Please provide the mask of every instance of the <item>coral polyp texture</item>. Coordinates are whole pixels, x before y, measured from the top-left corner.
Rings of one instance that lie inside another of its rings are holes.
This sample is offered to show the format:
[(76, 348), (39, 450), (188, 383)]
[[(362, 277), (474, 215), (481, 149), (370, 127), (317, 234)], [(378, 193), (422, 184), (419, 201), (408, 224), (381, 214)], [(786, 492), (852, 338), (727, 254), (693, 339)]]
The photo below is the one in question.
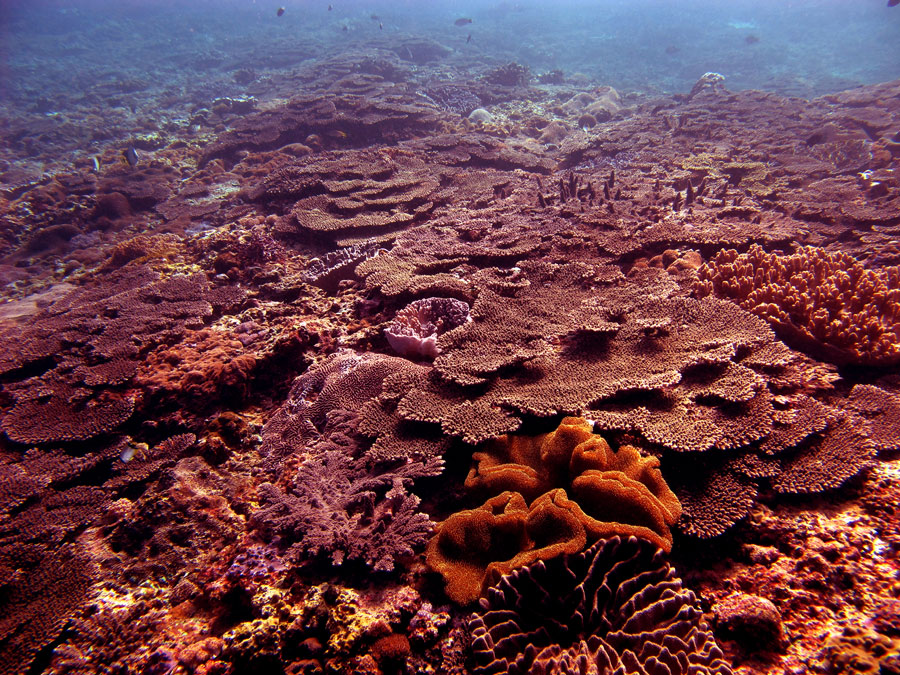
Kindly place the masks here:
[(716, 641), (693, 592), (685, 588), (661, 550), (649, 543), (635, 538), (615, 537), (598, 541), (585, 551), (538, 562), (505, 575), (488, 592), (470, 623), (477, 674), (619, 673), (687, 675), (691, 673), (727, 675), (733, 673)]
[(768, 253), (760, 246), (754, 245), (743, 255), (732, 249), (721, 251), (700, 269), (698, 291), (702, 294), (714, 293), (734, 300), (746, 309), (766, 319), (790, 341), (838, 364), (891, 365), (900, 362), (900, 266), (869, 269), (850, 255), (814, 247), (803, 247), (791, 255)]
[(659, 459), (642, 456), (635, 448), (625, 445), (614, 452), (603, 438), (592, 433), (591, 423), (579, 418), (564, 418), (556, 431), (537, 436), (508, 435), (489, 443), (473, 456), (473, 466), (464, 484), (473, 493), (491, 495), (482, 507), (458, 512), (439, 524), (427, 550), (426, 562), (446, 579), (447, 595), (460, 604), (472, 602), (501, 575), (529, 563), (580, 550), (597, 539), (616, 535), (641, 537), (668, 551), (673, 546), (670, 528), (682, 513), (680, 503), (659, 472)]

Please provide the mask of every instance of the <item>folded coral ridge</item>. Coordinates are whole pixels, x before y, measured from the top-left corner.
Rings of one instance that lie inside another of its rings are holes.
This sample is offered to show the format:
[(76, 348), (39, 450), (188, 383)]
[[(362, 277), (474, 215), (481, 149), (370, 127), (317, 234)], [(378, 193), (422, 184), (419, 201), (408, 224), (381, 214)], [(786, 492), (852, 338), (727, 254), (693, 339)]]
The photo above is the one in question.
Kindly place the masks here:
[(681, 513), (680, 503), (663, 479), (656, 457), (644, 457), (631, 445), (613, 451), (603, 438), (592, 433), (592, 425), (582, 418), (564, 418), (556, 431), (536, 436), (508, 435), (489, 443), (473, 456), (473, 466), (464, 484), (471, 492), (490, 495), (482, 507), (455, 513), (440, 524), (428, 547), (426, 562), (445, 578), (447, 594), (462, 605), (476, 600), (486, 586), (505, 573), (538, 560), (578, 552), (597, 539), (619, 535), (640, 537), (667, 551), (672, 549), (671, 529)]
[(476, 666), (473, 672), (483, 675), (510, 673), (541, 675), (553, 673), (623, 673), (643, 675), (662, 673), (673, 675), (730, 675), (732, 671), (714, 638), (692, 591), (685, 589), (661, 550), (645, 540), (616, 537), (598, 541), (585, 551), (535, 563), (507, 574), (488, 590), (470, 624)]

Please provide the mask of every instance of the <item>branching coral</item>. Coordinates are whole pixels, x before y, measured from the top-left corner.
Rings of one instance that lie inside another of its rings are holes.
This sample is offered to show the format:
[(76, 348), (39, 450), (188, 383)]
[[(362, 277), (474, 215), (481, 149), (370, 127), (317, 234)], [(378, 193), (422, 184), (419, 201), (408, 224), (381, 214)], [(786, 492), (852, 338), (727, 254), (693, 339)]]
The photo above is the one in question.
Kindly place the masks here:
[(415, 478), (440, 474), (443, 464), (441, 458), (430, 458), (423, 462), (409, 462), (391, 467), (376, 466), (365, 457), (358, 457), (359, 439), (355, 432), (356, 418), (333, 411), (329, 416), (329, 426), (317, 445), (322, 450), (321, 454), (302, 463), (288, 489), (283, 491), (271, 483), (264, 483), (257, 488), (263, 506), (251, 517), (251, 524), (271, 537), (286, 550), (286, 558), (295, 561), (326, 555), (338, 566), (349, 560), (361, 561), (376, 571), (392, 571), (398, 557), (410, 555), (427, 540), (433, 526), (428, 516), (418, 510), (419, 498), (406, 491)]
[(768, 253), (755, 244), (745, 255), (733, 250), (723, 250), (699, 270), (698, 294), (707, 295), (711, 293), (734, 300), (744, 308), (766, 319), (788, 340), (824, 359), (837, 363), (860, 363), (870, 365), (887, 365), (900, 362), (900, 267), (869, 270), (851, 256), (806, 246), (790, 256)]

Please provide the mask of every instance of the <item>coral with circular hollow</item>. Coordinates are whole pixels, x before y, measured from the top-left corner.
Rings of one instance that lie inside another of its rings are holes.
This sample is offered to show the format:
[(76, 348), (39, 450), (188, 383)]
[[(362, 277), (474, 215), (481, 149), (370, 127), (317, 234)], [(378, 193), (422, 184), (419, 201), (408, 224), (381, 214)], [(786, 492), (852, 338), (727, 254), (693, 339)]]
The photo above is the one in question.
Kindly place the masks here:
[(878, 270), (867, 269), (852, 256), (809, 246), (791, 255), (767, 253), (759, 245), (753, 245), (745, 255), (733, 250), (723, 250), (699, 270), (698, 294), (703, 295), (714, 294), (734, 300), (742, 307), (768, 320), (785, 338), (821, 358), (839, 364), (891, 365), (900, 362), (900, 267), (889, 267)]
[(614, 673), (692, 675), (711, 674), (728, 675), (732, 672), (705, 621), (693, 591), (685, 589), (661, 551), (650, 543), (633, 537), (601, 540), (582, 553), (541, 561), (506, 575), (489, 592), (469, 625), (473, 636), (474, 672), (483, 675), (506, 673), (537, 674), (554, 673)]
[(393, 320), (385, 330), (385, 335), (392, 348), (401, 356), (435, 359), (439, 352), (437, 341), (438, 336), (471, 320), (469, 314), (469, 306), (466, 302), (452, 298), (430, 297), (414, 301), (398, 312)]

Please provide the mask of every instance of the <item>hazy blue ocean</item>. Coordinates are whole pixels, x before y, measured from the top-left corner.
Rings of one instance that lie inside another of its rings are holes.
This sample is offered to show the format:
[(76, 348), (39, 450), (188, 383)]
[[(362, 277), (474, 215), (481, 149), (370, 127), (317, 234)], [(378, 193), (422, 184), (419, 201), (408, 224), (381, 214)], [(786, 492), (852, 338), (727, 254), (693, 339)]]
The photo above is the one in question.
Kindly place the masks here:
[[(281, 0), (282, 4), (252, 0), (194, 0), (179, 2), (156, 0), (79, 1), (7, 0), (0, 9), (3, 98), (20, 104), (47, 97), (44, 107), (62, 106), (106, 82), (128, 78), (150, 87), (180, 86), (188, 90), (217, 85), (232, 92), (240, 87), (229, 77), (236, 68), (285, 69), (349, 49), (389, 46), (399, 34), (424, 36), (485, 65), (514, 60), (537, 71), (559, 69), (567, 74), (581, 73), (598, 83), (640, 92), (676, 92), (686, 90), (706, 70), (722, 73), (730, 89), (759, 88), (808, 97), (900, 76), (900, 8), (887, 8), (885, 0), (728, 1), (610, 0), (440, 2), (432, 1), (353, 2), (340, 0)], [(472, 24), (454, 25), (461, 17), (471, 19)]]

